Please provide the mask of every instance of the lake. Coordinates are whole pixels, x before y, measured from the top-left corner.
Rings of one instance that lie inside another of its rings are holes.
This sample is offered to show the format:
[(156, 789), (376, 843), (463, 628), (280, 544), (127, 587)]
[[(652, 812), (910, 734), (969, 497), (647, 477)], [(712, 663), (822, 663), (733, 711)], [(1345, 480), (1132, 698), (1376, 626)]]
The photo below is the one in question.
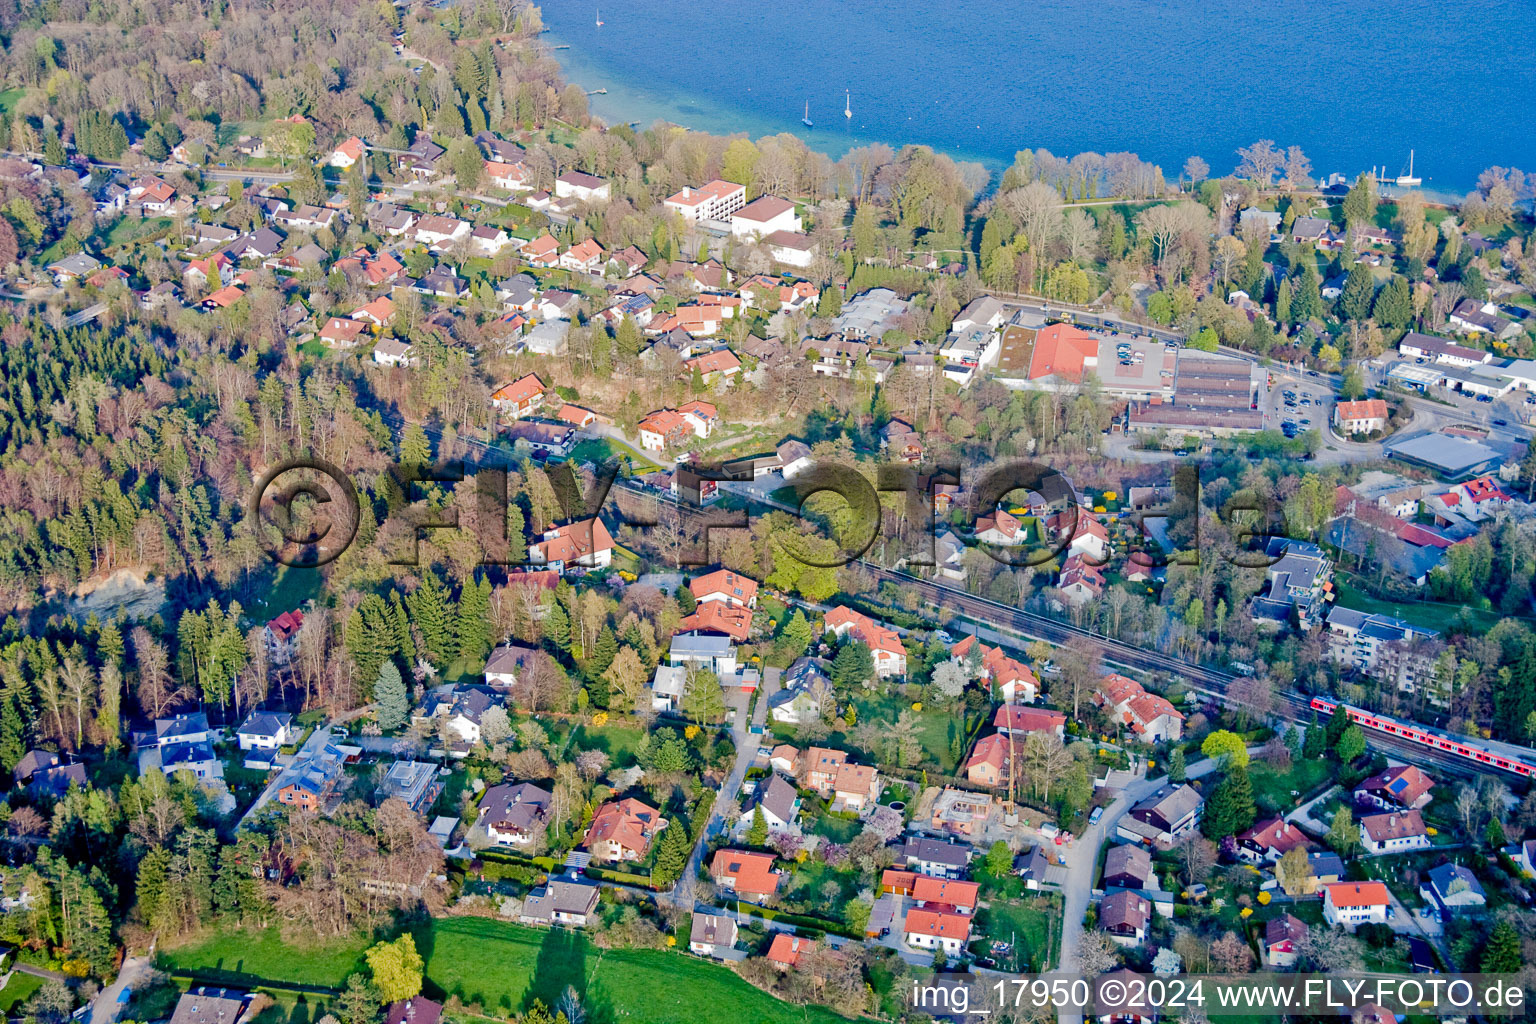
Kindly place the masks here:
[[(1219, 175), (1235, 167), (1235, 150), (1260, 138), (1301, 146), (1312, 159), (1314, 177), (1384, 166), (1390, 177), (1406, 172), (1410, 148), (1426, 190), (1462, 193), (1491, 164), (1536, 169), (1536, 137), (1526, 124), (1536, 90), (1536, 48), (1521, 42), (1534, 9), (1530, 0), (1476, 0), (1463, 4), (1400, 0), (1287, 0), (1283, 5), (1223, 0), (1043, 0), (1034, 3), (970, 0), (932, 7), (889, 0), (798, 0), (700, 5), (667, 0), (614, 0), (600, 5), (544, 0), (545, 35), (572, 81), (606, 94), (592, 97), (592, 111), (610, 122), (667, 120), (710, 133), (795, 134), (833, 157), (867, 142), (920, 143), (998, 171), (1019, 149), (1044, 147), (1056, 153), (1131, 151), (1157, 163), (1175, 180), (1187, 156), (1200, 154)], [(813, 128), (800, 124), (808, 103)]]

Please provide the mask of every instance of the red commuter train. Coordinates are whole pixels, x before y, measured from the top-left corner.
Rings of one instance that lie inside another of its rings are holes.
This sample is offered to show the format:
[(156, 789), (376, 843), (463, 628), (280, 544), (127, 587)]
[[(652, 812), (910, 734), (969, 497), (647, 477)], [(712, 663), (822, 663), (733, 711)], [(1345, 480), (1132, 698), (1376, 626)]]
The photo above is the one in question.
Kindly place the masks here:
[[(1410, 723), (1403, 723), (1393, 718), (1344, 705), (1349, 719), (1364, 728), (1386, 733), (1435, 750), (1526, 777), (1536, 777), (1536, 751), (1532, 752), (1531, 759), (1524, 759), (1494, 750), (1485, 746)], [(1331, 716), (1338, 706), (1337, 702), (1321, 697), (1314, 697), (1310, 702), (1312, 709)]]

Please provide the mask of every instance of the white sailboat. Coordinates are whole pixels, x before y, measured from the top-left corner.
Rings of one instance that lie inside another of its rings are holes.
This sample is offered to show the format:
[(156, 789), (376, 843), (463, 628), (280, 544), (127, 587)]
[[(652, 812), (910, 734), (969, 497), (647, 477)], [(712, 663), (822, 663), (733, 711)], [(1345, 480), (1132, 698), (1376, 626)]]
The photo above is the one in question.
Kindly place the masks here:
[(1407, 173), (1399, 175), (1395, 180), (1395, 184), (1401, 187), (1419, 187), (1422, 183), (1422, 179), (1416, 176), (1413, 169), (1414, 157), (1414, 151), (1410, 148), (1410, 160)]
[(851, 94), (845, 89), (845, 118), (851, 119), (852, 115), (851, 110)]
[(596, 14), (596, 27), (601, 27), (605, 24), (601, 17), (600, 10), (601, 9), (597, 9)]
[(808, 104), (807, 100), (805, 111), (805, 114), (802, 120), (802, 124), (808, 128), (813, 127), (813, 122), (809, 117)]

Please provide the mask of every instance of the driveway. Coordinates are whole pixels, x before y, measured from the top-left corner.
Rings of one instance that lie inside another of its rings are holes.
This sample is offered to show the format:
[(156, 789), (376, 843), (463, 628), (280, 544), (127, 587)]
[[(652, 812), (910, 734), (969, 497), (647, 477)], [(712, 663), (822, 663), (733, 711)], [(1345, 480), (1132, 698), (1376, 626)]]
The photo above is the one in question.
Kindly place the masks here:
[(707, 841), (723, 826), (722, 808), (735, 800), (740, 791), (746, 772), (755, 760), (758, 746), (756, 738), (748, 732), (744, 715), (738, 715), (732, 730), (732, 738), (736, 746), (736, 756), (731, 772), (717, 794), (706, 827), (701, 830), (685, 870), (670, 892), (658, 894), (658, 898), (673, 903), (680, 892), (692, 892), (700, 870)]
[(153, 946), (148, 957), (130, 957), (126, 959), (116, 980), (99, 993), (91, 1005), (89, 1024), (113, 1024), (127, 1004), (127, 1000), (122, 998), (123, 992), (131, 992), (135, 984), (147, 979), (152, 972)]

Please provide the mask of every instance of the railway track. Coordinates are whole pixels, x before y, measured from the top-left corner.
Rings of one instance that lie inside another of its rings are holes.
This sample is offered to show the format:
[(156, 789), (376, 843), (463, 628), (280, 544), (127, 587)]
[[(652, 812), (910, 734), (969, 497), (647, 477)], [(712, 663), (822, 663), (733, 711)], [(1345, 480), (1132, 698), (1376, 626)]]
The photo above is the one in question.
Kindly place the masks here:
[[(876, 579), (913, 591), (923, 599), (924, 613), (937, 626), (940, 622), (931, 609), (945, 608), (995, 628), (1001, 628), (1027, 639), (1038, 639), (1060, 646), (1076, 640), (1096, 651), (1103, 662), (1140, 672), (1166, 672), (1187, 680), (1197, 691), (1223, 703), (1230, 703), (1228, 688), (1238, 679), (1236, 675), (1126, 643), (1088, 629), (982, 597), (904, 572), (888, 569), (865, 559), (859, 564)], [(1372, 730), (1366, 730), (1368, 744), (1402, 760), (1434, 768), (1443, 774), (1471, 778), (1485, 773), (1509, 779), (1504, 772)], [(1309, 696), (1293, 691), (1277, 692), (1277, 713), (1288, 721), (1307, 725), (1313, 719)], [(458, 443), (478, 454), (482, 463), (512, 469), (516, 461), (501, 449), (472, 437), (458, 436)], [(656, 498), (655, 493), (621, 476), (613, 485), (638, 495)], [(674, 501), (680, 515), (687, 519), (704, 519), (709, 512)], [(397, 414), (383, 413), (384, 421), (401, 430), (406, 421)], [(443, 432), (424, 426), (428, 435), (439, 441)]]

